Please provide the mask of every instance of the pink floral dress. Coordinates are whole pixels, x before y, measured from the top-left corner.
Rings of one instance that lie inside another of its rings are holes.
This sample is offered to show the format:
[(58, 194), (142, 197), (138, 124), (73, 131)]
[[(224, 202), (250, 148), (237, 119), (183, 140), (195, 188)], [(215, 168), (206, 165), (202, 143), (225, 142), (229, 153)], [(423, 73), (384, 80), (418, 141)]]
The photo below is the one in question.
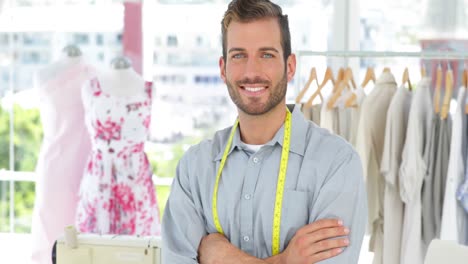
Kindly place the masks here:
[(86, 115), (86, 124), (92, 140), (92, 150), (81, 183), (79, 196), (80, 200), (77, 213), (77, 226), (80, 232), (107, 234), (152, 235), (160, 235), (159, 211), (155, 194), (151, 168), (144, 150), (144, 144), (149, 132), (152, 99), (151, 94), (152, 82), (145, 82), (145, 93), (132, 96), (122, 97), (114, 96), (104, 92), (97, 78), (93, 78), (82, 87), (82, 94)]

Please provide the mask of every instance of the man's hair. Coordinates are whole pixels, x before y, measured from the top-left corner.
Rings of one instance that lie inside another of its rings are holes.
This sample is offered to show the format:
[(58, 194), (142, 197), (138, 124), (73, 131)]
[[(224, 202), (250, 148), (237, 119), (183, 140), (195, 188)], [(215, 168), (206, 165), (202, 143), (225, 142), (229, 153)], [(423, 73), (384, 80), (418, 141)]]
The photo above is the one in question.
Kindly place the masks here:
[(227, 28), (232, 21), (236, 21), (245, 23), (266, 18), (277, 18), (280, 27), (281, 37), (281, 44), (283, 51), (284, 59), (285, 63), (291, 52), (291, 40), (288, 19), (288, 15), (283, 15), (281, 7), (267, 0), (233, 0), (228, 6), (228, 7), (221, 22), (222, 30), (222, 41), (223, 57), (226, 62), (227, 50)]

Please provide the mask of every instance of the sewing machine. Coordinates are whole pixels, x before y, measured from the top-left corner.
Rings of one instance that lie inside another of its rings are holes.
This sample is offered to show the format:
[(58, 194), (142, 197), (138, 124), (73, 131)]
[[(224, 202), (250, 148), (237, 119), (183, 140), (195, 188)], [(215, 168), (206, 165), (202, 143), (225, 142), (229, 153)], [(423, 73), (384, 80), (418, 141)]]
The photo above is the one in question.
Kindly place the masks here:
[(144, 236), (107, 235), (85, 234), (78, 234), (71, 232), (72, 234), (65, 232), (65, 235), (58, 239), (56, 251), (57, 257), (57, 264), (148, 264), (161, 264), (161, 237)]

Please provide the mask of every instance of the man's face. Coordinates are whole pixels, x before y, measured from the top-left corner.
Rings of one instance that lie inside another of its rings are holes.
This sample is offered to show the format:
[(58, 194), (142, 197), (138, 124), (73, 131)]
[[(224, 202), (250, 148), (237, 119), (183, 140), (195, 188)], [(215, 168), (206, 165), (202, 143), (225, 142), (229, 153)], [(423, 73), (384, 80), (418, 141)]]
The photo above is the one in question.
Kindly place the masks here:
[(287, 82), (291, 80), (294, 74), (295, 68), (295, 59), (294, 55), (289, 56), (286, 66), (283, 57), (283, 50), (281, 44), (281, 37), (279, 24), (275, 18), (268, 18), (245, 23), (235, 21), (231, 22), (227, 30), (227, 36), (226, 51), (227, 49), (226, 62), (221, 56), (220, 63), (221, 76), (227, 86), (231, 98), (238, 108), (245, 113), (251, 115), (261, 115), (268, 112), (285, 100), (285, 96), (287, 87)]

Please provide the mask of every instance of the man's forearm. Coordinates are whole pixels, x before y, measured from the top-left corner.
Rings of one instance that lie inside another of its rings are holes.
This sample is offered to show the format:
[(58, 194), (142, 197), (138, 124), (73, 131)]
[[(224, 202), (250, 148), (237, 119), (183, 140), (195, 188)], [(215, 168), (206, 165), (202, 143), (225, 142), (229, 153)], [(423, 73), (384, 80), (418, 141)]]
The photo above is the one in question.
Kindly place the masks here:
[(281, 261), (281, 254), (277, 254), (279, 255), (274, 256), (264, 259), (265, 262), (269, 264), (279, 264), (283, 263)]
[(219, 234), (211, 234), (205, 237), (204, 237), (199, 247), (199, 260), (200, 264), (258, 264), (279, 263), (277, 262), (269, 262), (268, 260), (264, 260), (256, 258), (248, 254), (237, 248), (233, 245), (223, 236)]

